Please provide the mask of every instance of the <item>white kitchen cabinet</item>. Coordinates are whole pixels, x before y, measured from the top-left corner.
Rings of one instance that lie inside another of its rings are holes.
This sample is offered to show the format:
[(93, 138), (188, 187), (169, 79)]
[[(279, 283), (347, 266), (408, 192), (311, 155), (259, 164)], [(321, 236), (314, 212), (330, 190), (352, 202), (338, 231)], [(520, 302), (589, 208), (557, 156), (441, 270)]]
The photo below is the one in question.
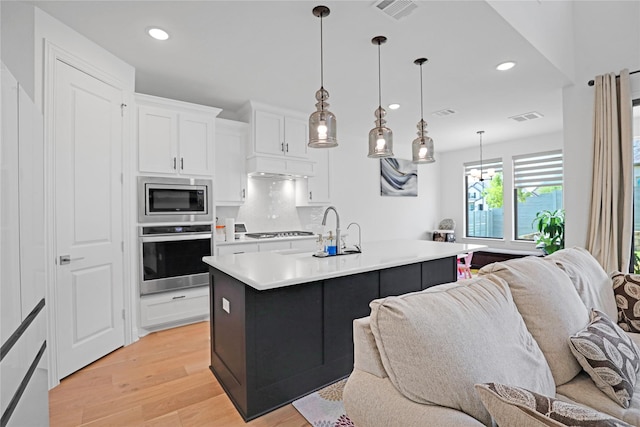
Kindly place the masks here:
[(314, 174), (309, 176), (305, 179), (296, 179), (296, 205), (299, 206), (325, 205), (330, 203), (330, 149), (311, 149), (309, 153), (309, 159), (314, 162)]
[(275, 241), (272, 240), (268, 241), (263, 241), (259, 242), (259, 252), (266, 252), (278, 250), (282, 250), (291, 249), (291, 241)]
[(257, 242), (251, 242), (249, 243), (237, 243), (225, 245), (217, 245), (216, 252), (217, 250), (217, 255), (237, 254), (253, 252), (259, 252), (259, 247)]
[(200, 176), (212, 176), (214, 169), (214, 148), (215, 118), (221, 110), (219, 109), (146, 95), (136, 94), (136, 99), (138, 115), (137, 127), (138, 135), (138, 168), (140, 173), (151, 173), (175, 175)]
[(243, 204), (247, 195), (246, 148), (248, 137), (248, 124), (241, 122), (222, 119), (216, 119), (215, 146), (216, 150), (215, 171), (215, 195), (216, 205), (223, 206), (230, 206)]
[(160, 326), (178, 323), (184, 324), (190, 321), (202, 320), (206, 319), (209, 313), (209, 290), (207, 285), (194, 288), (190, 288), (181, 290), (150, 295), (140, 297), (140, 325), (144, 328), (156, 329)]
[(282, 156), (303, 159), (307, 159), (308, 123), (308, 118), (305, 114), (262, 104), (251, 101), (241, 111), (241, 115), (247, 119), (251, 128), (250, 133), (249, 156), (262, 155)]

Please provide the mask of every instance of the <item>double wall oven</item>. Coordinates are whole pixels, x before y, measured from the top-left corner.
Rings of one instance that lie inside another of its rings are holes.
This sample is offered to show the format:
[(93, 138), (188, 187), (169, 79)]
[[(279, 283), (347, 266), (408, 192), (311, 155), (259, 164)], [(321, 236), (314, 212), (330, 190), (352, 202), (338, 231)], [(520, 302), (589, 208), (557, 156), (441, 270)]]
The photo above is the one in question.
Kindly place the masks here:
[(208, 268), (201, 258), (212, 254), (212, 222), (213, 217), (212, 188), (212, 180), (177, 178), (138, 177), (138, 214), (139, 226), (140, 295), (145, 295), (200, 286), (208, 285)]

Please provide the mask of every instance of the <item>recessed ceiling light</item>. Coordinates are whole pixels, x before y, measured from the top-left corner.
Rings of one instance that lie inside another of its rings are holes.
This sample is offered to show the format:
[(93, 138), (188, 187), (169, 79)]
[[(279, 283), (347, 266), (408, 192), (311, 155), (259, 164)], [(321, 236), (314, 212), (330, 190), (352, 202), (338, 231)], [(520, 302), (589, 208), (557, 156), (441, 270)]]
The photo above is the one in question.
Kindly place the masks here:
[(147, 29), (147, 33), (154, 39), (163, 41), (168, 39), (169, 35), (166, 31), (159, 28), (153, 27), (151, 27)]
[(389, 104), (388, 108), (392, 110), (396, 110), (400, 108), (400, 104), (394, 103), (393, 104)]
[(504, 71), (508, 70), (512, 68), (516, 65), (516, 62), (511, 61), (507, 61), (499, 64), (496, 66), (496, 69), (500, 71)]

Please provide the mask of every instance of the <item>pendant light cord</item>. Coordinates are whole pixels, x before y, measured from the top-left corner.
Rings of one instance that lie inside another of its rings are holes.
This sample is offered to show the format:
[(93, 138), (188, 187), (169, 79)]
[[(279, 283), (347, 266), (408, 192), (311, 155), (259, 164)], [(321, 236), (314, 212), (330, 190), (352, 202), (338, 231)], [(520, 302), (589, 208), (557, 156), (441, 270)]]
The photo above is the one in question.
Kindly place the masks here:
[(323, 39), (323, 16), (321, 13), (320, 18), (320, 32), (321, 38), (320, 42), (321, 52), (321, 80), (321, 90), (323, 90)]
[(420, 93), (421, 113), (421, 123), (422, 121), (420, 128), (421, 133), (421, 137), (424, 141), (424, 125), (423, 104), (423, 82), (422, 63), (420, 63)]
[(378, 43), (378, 59), (379, 79), (379, 108), (381, 108), (381, 59), (380, 46), (381, 44), (379, 40)]
[(483, 131), (479, 131), (480, 139), (480, 181), (484, 181), (483, 176), (483, 167), (482, 148), (482, 134), (484, 133)]

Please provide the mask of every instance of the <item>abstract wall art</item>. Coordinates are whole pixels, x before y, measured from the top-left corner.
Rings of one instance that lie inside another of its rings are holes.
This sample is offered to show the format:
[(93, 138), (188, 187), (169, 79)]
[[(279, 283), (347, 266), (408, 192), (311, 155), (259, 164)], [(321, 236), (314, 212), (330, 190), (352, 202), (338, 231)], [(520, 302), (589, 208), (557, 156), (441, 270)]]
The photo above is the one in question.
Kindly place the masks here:
[(381, 196), (406, 197), (417, 197), (418, 187), (417, 164), (413, 163), (409, 160), (393, 158), (384, 158), (380, 160), (380, 174)]

